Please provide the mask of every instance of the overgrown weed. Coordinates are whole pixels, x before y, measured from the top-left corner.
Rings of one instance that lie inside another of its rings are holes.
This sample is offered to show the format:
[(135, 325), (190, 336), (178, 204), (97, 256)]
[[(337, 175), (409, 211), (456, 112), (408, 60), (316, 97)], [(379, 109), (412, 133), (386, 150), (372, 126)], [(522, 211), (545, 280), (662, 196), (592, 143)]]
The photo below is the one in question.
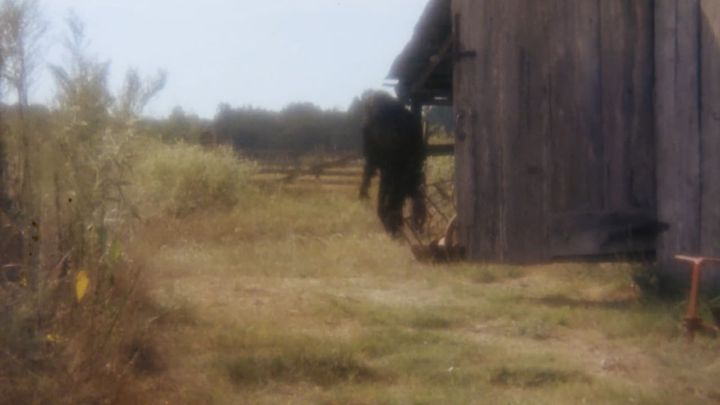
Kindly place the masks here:
[[(10, 263), (19, 269), (19, 280), (0, 283), (0, 321), (4, 325), (0, 337), (0, 399), (5, 403), (140, 403), (148, 389), (141, 381), (163, 371), (162, 336), (155, 324), (159, 309), (148, 297), (138, 265), (126, 256), (123, 245), (131, 231), (135, 208), (125, 193), (134, 151), (134, 121), (145, 103), (162, 87), (163, 77), (144, 82), (134, 70), (128, 73), (124, 89), (116, 97), (107, 89), (108, 64), (88, 55), (82, 22), (74, 18), (68, 18), (67, 64), (50, 67), (57, 84), (56, 105), (50, 110), (19, 104), (9, 125), (7, 138), (16, 141), (5, 144), (22, 162), (22, 170), (15, 168), (9, 172), (12, 203), (3, 205), (2, 221), (7, 221), (22, 240), (19, 263)], [(24, 6), (31, 3), (7, 2), (3, 7)]]
[(139, 210), (145, 218), (161, 215), (166, 216), (186, 217), (194, 212), (218, 209), (228, 210), (243, 202), (257, 199), (257, 190), (249, 185), (249, 179), (255, 169), (254, 164), (247, 160), (241, 160), (233, 150), (228, 147), (207, 149), (200, 146), (181, 143), (173, 144), (161, 144), (146, 138), (143, 142), (145, 150), (139, 158), (135, 169), (132, 193)]

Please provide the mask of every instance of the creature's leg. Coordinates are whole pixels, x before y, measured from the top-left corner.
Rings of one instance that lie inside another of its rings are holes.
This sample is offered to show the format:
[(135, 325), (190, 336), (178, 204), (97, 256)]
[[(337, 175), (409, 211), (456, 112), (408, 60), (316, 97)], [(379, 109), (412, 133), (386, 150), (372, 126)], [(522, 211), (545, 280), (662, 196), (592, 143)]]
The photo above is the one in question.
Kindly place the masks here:
[(377, 203), (377, 214), (379, 218), (385, 227), (386, 230), (388, 230), (387, 221), (389, 210), (388, 204), (389, 200), (388, 198), (389, 190), (389, 177), (385, 171), (381, 170), (380, 173), (380, 180)]
[(380, 188), (378, 196), (378, 215), (388, 233), (394, 236), (399, 232), (402, 225), (402, 209), (403, 197), (402, 190), (398, 188), (397, 174), (386, 170), (381, 170), (380, 179)]
[(389, 204), (389, 209), (387, 223), (387, 228), (389, 233), (395, 236), (400, 232), (403, 225), (403, 206), (404, 200), (403, 196), (394, 189), (391, 193)]
[(412, 198), (412, 213), (413, 225), (417, 230), (421, 230), (425, 224), (427, 217), (427, 211), (425, 199), (424, 194)]
[(396, 236), (400, 232), (403, 225), (403, 207), (406, 196), (405, 189), (403, 183), (403, 179), (400, 173), (392, 172), (387, 177), (389, 178), (386, 191), (385, 218), (384, 222), (386, 229), (391, 235)]
[(364, 166), (362, 182), (360, 187), (359, 194), (360, 199), (368, 199), (368, 192), (371, 180), (374, 176), (376, 172), (377, 168), (372, 161), (368, 158), (367, 158)]

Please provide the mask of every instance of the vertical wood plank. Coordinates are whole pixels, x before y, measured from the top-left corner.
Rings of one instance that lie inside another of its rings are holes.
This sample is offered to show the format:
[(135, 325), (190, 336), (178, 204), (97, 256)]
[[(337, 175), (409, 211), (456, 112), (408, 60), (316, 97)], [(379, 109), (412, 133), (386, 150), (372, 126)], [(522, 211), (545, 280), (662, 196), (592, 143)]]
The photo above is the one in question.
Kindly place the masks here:
[(602, 187), (604, 175), (603, 166), (604, 146), (600, 116), (601, 84), (598, 69), (600, 62), (598, 49), (599, 39), (599, 18), (596, 0), (564, 0), (556, 2), (552, 18), (558, 31), (553, 49), (548, 59), (553, 64), (550, 71), (551, 81), (555, 84), (553, 88), (552, 145), (553, 167), (551, 171), (553, 211), (558, 213), (591, 211), (601, 209), (603, 205)]
[(501, 136), (497, 118), (499, 98), (502, 96), (500, 83), (503, 73), (503, 67), (500, 62), (502, 52), (503, 34), (502, 29), (508, 22), (502, 18), (503, 2), (479, 2), (470, 0), (470, 6), (468, 18), (474, 21), (467, 28), (468, 42), (477, 53), (477, 57), (468, 62), (476, 66), (473, 85), (469, 90), (472, 94), (475, 158), (474, 175), (476, 179), (477, 195), (474, 208), (476, 219), (476, 243), (471, 247), (474, 256), (483, 260), (501, 261), (501, 243), (502, 239), (500, 222), (501, 204), (500, 150), (498, 140)]
[(623, 0), (599, 0), (601, 35), (599, 49), (601, 55), (600, 78), (602, 85), (601, 117), (606, 155), (603, 163), (606, 174), (605, 183), (605, 209), (611, 211), (649, 210), (654, 214), (655, 200), (655, 147), (654, 142), (653, 73), (654, 69), (653, 50), (653, 3), (648, 0), (627, 1)]
[(509, 25), (514, 32), (508, 36), (509, 42), (504, 45), (508, 49), (505, 61), (503, 93), (503, 114), (499, 116), (506, 128), (502, 131), (504, 195), (503, 223), (506, 229), (503, 247), (504, 255), (512, 261), (522, 263), (542, 261), (548, 259), (547, 211), (545, 146), (548, 135), (548, 117), (549, 107), (546, 51), (548, 42), (547, 2), (512, 1), (507, 3), (508, 17), (517, 19), (517, 24)]
[(658, 245), (658, 254), (664, 279), (671, 283), (677, 282), (679, 277), (684, 278), (683, 270), (674, 262), (673, 255), (680, 253), (697, 253), (700, 248), (700, 138), (699, 71), (699, 0), (656, 0), (655, 32), (656, 84), (657, 187), (658, 199), (658, 216), (660, 220), (669, 224), (671, 228), (661, 235)]
[[(483, 226), (482, 219), (477, 217), (477, 211), (476, 207), (479, 201), (490, 206), (486, 196), (481, 196), (479, 188), (480, 180), (476, 174), (476, 166), (486, 161), (477, 147), (478, 141), (476, 119), (477, 112), (473, 92), (475, 85), (477, 65), (474, 60), (461, 59), (457, 58), (454, 64), (454, 106), (457, 123), (456, 146), (457, 193), (458, 203), (458, 229), (461, 242), (466, 247), (468, 258), (474, 260), (488, 260), (480, 251), (479, 246), (489, 235)], [(452, 0), (452, 9), (456, 52), (474, 50), (475, 44), (471, 29), (477, 19), (482, 17), (481, 10), (477, 10), (470, 0)]]
[[(473, 197), (476, 193), (471, 168), (473, 157), (471, 131), (467, 124), (467, 120), (464, 115), (470, 101), (468, 93), (465, 89), (469, 86), (468, 79), (473, 76), (467, 70), (467, 64), (463, 64), (456, 61), (454, 65), (453, 81), (454, 91), (454, 112), (456, 119), (455, 175), (457, 199), (458, 223), (458, 236), (462, 245), (470, 247), (474, 224)], [(467, 0), (453, 0), (451, 6), (451, 13), (453, 20), (453, 31), (455, 52), (460, 51), (464, 46), (465, 35), (463, 35), (463, 30), (466, 20), (463, 16), (467, 15)]]
[[(701, 78), (701, 137), (700, 144), (702, 164), (701, 169), (702, 176), (701, 225), (701, 251), (707, 255), (720, 256), (720, 3), (716, 0), (701, 0), (701, 7)], [(720, 272), (714, 271), (707, 273), (708, 280), (704, 280), (706, 285), (716, 291), (720, 290)]]

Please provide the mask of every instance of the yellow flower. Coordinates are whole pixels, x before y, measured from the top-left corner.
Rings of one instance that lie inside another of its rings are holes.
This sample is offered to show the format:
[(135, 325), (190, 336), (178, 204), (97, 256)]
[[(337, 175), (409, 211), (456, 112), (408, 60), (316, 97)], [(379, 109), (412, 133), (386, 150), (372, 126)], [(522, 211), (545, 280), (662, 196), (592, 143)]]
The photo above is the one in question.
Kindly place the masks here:
[(86, 295), (89, 284), (90, 281), (86, 271), (79, 271), (75, 277), (75, 291), (77, 302), (81, 302), (85, 295)]
[(47, 334), (46, 337), (46, 341), (51, 343), (55, 343), (59, 341), (60, 339), (61, 338), (57, 335), (53, 334)]

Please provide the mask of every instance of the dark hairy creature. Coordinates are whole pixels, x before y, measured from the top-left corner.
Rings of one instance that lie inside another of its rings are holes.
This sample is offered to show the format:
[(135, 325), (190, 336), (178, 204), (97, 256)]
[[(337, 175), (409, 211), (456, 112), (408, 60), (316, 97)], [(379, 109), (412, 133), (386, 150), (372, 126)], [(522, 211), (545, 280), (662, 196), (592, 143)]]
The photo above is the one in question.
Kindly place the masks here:
[(363, 151), (365, 163), (360, 193), (360, 198), (368, 198), (368, 191), (372, 177), (379, 171), (380, 179), (377, 209), (378, 215), (388, 233), (396, 236), (403, 227), (403, 207), (406, 199), (412, 200), (412, 225), (418, 229), (422, 228), (426, 217), (426, 211), (424, 193), (424, 164), (426, 156), (426, 149), (421, 122), (398, 101), (387, 94), (381, 92), (366, 96), (364, 101), (365, 117), (363, 128)]

